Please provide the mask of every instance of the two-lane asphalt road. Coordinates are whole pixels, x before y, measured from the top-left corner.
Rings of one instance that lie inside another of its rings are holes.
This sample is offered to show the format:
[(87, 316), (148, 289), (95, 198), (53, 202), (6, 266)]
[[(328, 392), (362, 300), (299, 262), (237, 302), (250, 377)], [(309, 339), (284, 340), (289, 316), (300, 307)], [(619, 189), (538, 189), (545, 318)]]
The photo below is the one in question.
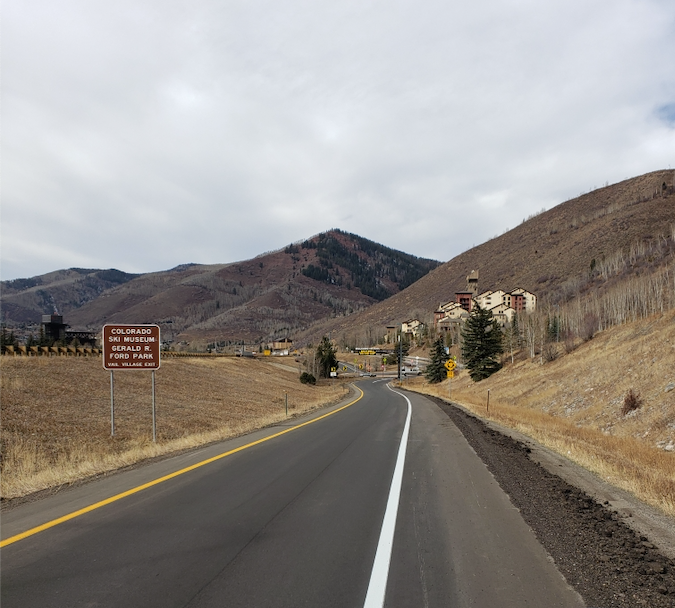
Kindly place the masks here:
[[(438, 606), (521, 607), (525, 606), (576, 607), (584, 604), (567, 585), (506, 496), (456, 428), (435, 405), (423, 397), (392, 392), (383, 381), (362, 382), (363, 397), (332, 414), (150, 486), (21, 539), (17, 534), (204, 460), (290, 428), (298, 422), (114, 476), (6, 512), (2, 520), (2, 608), (80, 606), (207, 607), (264, 606), (361, 607), (366, 602), (389, 607)], [(400, 468), (400, 495), (390, 493), (397, 462)], [(382, 532), (385, 513), (393, 514), (390, 539)], [(409, 411), (412, 415), (406, 443), (400, 450)], [(381, 570), (372, 573), (377, 554)]]

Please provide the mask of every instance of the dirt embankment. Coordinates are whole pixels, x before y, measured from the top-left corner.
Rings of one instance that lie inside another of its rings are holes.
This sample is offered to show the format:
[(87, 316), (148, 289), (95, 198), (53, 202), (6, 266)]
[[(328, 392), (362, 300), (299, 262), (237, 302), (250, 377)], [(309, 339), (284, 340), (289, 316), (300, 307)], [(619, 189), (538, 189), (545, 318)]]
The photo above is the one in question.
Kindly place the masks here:
[(663, 555), (647, 538), (636, 533), (616, 513), (532, 460), (529, 447), (488, 427), (483, 421), (440, 399), (434, 399), (459, 428), (467, 440), (495, 477), (551, 556), (566, 579), (581, 595), (589, 606), (628, 608), (647, 606), (655, 608), (672, 608), (675, 604), (675, 561)]

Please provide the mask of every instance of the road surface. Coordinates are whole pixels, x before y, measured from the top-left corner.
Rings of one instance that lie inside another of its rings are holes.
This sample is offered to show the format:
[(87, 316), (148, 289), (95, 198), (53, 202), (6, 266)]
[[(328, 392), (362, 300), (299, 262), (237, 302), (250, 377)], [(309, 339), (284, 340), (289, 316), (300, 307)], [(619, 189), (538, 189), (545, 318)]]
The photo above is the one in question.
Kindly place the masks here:
[[(249, 606), (280, 607), (424, 607), (579, 607), (584, 603), (563, 579), (522, 518), (446, 414), (424, 396), (393, 392), (382, 379), (360, 382), (364, 395), (348, 407), (334, 409), (332, 414), (296, 429), (298, 421), (100, 480), (8, 511), (2, 517), (2, 608), (62, 606), (227, 607)], [(23, 538), (16, 535), (113, 496), (120, 498)], [(241, 447), (245, 448), (124, 496), (120, 494), (213, 457)], [(285, 430), (289, 431), (254, 445), (244, 446)], [(400, 491), (394, 485), (398, 465)], [(388, 513), (390, 532), (382, 527)]]

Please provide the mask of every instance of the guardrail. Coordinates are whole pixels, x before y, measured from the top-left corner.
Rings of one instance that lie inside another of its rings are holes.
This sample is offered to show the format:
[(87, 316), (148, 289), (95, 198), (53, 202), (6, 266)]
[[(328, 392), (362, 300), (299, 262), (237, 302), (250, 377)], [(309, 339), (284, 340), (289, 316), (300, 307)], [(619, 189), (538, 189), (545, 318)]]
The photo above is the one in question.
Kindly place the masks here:
[[(3, 356), (26, 357), (35, 357), (42, 356), (46, 357), (63, 356), (88, 357), (98, 357), (102, 356), (102, 349), (96, 348), (65, 346), (67, 347), (57, 346), (50, 347), (38, 346), (4, 346)], [(235, 357), (235, 354), (219, 353), (189, 352), (162, 351), (160, 355), (163, 358), (178, 358), (201, 357), (213, 358), (224, 357)]]
[(161, 358), (185, 358), (190, 357), (211, 358), (234, 357), (237, 355), (226, 353), (219, 353), (197, 352), (186, 352), (166, 351), (162, 351), (160, 354)]
[(54, 356), (97, 357), (101, 356), (102, 350), (97, 348), (66, 346), (67, 347), (55, 346), (50, 347), (42, 346), (5, 346), (2, 354), (6, 356), (32, 357), (41, 356), (45, 356), (49, 357)]

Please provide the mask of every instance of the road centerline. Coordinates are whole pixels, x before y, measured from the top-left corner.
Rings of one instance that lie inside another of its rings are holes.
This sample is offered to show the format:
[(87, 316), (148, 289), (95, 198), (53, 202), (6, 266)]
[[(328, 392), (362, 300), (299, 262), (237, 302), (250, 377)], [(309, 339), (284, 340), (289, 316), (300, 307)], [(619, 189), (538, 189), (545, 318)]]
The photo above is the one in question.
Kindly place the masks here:
[(46, 530), (66, 522), (157, 485), (229, 456), (314, 423), (339, 412), (355, 404), (363, 397), (364, 393), (359, 387), (355, 387), (361, 394), (354, 400), (332, 411), (295, 426), (283, 430), (274, 434), (222, 453), (130, 489), (67, 514), (0, 541), (0, 548), (7, 546)]

